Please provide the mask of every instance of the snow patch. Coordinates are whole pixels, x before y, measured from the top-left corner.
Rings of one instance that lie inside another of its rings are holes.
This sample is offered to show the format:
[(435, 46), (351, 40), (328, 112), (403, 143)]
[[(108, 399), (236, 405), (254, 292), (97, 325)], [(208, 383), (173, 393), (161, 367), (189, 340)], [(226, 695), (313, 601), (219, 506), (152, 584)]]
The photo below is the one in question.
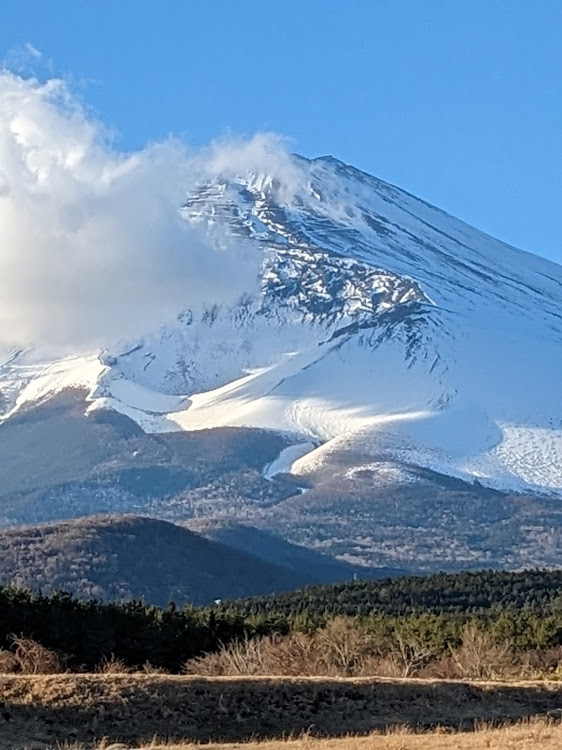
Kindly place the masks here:
[(106, 370), (96, 353), (82, 356), (71, 356), (54, 362), (43, 359), (40, 351), (20, 352), (10, 363), (0, 368), (0, 394), (3, 396), (6, 408), (1, 420), (7, 420), (26, 405), (40, 403), (63, 391), (70, 389), (82, 389), (90, 391), (95, 388), (99, 379)]
[[(295, 445), (289, 446), (281, 451), (278, 457), (271, 463), (266, 466), (263, 472), (264, 478), (271, 481), (277, 474), (284, 473), (291, 473), (293, 463), (311, 451), (315, 449), (315, 445), (311, 442), (300, 443)], [(306, 488), (299, 488), (303, 494)]]

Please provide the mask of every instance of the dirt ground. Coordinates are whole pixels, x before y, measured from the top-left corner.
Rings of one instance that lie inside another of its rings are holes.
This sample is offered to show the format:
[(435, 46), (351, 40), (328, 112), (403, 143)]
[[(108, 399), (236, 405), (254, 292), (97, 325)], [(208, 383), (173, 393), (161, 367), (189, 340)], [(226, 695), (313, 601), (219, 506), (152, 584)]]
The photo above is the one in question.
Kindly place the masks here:
[[(408, 735), (408, 731), (420, 731), (438, 727), (468, 731), (485, 722), (512, 722), (542, 717), (558, 720), (562, 710), (562, 683), (473, 683), (421, 680), (297, 678), (208, 678), (161, 675), (105, 675), (71, 674), (47, 676), (0, 676), (0, 750), (43, 749), (62, 744), (89, 749), (118, 742), (130, 748), (153, 742), (155, 737), (170, 744), (192, 742), (242, 742), (308, 735), (299, 745), (313, 737), (343, 738), (401, 727), (401, 735), (387, 736), (381, 746), (371, 737), (367, 748), (420, 749), (429, 746), (426, 735)], [(431, 750), (453, 747), (479, 748), (485, 745), (437, 744), (451, 739), (446, 735), (435, 735)], [(558, 724), (539, 724), (539, 729), (556, 737), (555, 747), (562, 747), (562, 734)], [(332, 746), (329, 742), (313, 744), (309, 750), (348, 750), (348, 738)], [(262, 750), (277, 750), (278, 744), (261, 745)], [(357, 739), (357, 750), (368, 749)], [(473, 741), (476, 734), (466, 734), (467, 741)], [(523, 749), (522, 739), (516, 747)]]

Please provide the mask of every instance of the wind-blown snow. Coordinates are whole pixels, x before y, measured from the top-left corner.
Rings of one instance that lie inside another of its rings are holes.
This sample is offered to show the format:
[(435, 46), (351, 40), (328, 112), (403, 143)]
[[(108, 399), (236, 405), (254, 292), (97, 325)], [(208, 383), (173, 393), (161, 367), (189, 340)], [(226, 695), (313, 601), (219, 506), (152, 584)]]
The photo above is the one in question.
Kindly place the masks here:
[[(242, 296), (235, 304), (218, 303), (179, 310), (175, 321), (120, 350), (104, 353), (96, 367), (91, 363), (89, 409), (113, 407), (153, 432), (241, 425), (291, 432), (307, 448), (304, 456), (287, 449), (267, 471), (268, 477), (281, 470), (304, 474), (322, 467), (331, 454), (341, 450), (396, 459), (499, 488), (562, 493), (562, 267), (489, 237), (404, 192), (328, 157), (310, 161), (294, 156), (286, 169), (275, 164), (275, 177), (258, 170), (230, 169), (197, 187), (182, 208), (183, 220), (205, 232), (210, 242), (244, 242), (262, 257), (261, 292)], [(0, 370), (0, 385), (7, 413), (45, 390), (46, 381), (32, 387), (33, 375), (18, 391), (18, 354)]]

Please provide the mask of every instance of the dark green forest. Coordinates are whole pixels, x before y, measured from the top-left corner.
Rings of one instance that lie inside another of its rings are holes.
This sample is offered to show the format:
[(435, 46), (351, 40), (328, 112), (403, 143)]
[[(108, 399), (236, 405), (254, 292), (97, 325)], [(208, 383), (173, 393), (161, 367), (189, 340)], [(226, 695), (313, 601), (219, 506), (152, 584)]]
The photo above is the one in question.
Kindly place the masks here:
[(478, 573), (444, 574), (421, 577), (406, 577), (373, 581), (355, 581), (334, 585), (310, 587), (292, 593), (221, 603), (211, 607), (157, 608), (138, 601), (111, 603), (78, 600), (63, 592), (47, 596), (11, 588), (0, 588), (0, 646), (9, 651), (15, 637), (31, 638), (63, 656), (69, 670), (93, 670), (103, 659), (116, 658), (137, 669), (147, 663), (174, 672), (181, 671), (186, 661), (216, 651), (234, 641), (244, 641), (260, 635), (286, 634), (297, 631), (311, 634), (337, 617), (346, 616), (357, 628), (388, 638), (408, 632), (431, 647), (432, 653), (439, 654), (460, 643), (463, 629), (472, 622), (499, 642), (508, 640), (515, 649), (549, 649), (562, 645), (562, 571), (528, 571), (516, 573), (486, 571)]
[(524, 609), (540, 615), (562, 613), (562, 570), (531, 570), (520, 572), (489, 571), (478, 572), (444, 573), (422, 576), (409, 576), (363, 581), (351, 581), (329, 585), (311, 586), (298, 591), (251, 598), (235, 602), (236, 610), (246, 615), (267, 615), (271, 613), (282, 614), (289, 617), (304, 613), (316, 618), (338, 615), (358, 617), (379, 613), (395, 616), (428, 613), (443, 615), (475, 615), (492, 617), (506, 612), (517, 613)]

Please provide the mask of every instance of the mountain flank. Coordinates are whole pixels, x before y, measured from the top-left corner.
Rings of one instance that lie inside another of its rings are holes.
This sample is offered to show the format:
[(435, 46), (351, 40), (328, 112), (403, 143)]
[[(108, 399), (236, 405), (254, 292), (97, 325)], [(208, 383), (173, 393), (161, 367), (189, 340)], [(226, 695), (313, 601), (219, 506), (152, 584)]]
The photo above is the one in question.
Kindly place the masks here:
[[(248, 165), (218, 173), (188, 190), (177, 212), (211, 244), (256, 260), (254, 283), (232, 301), (213, 289), (201, 303), (187, 298), (164, 324), (130, 341), (110, 342), (98, 350), (54, 351), (39, 340), (25, 349), (0, 351), (0, 526), (13, 526), (104, 513), (132, 513), (181, 524), (216, 518), (275, 534), (351, 565), (430, 572), (445, 570), (560, 566), (562, 547), (562, 418), (559, 377), (562, 340), (562, 267), (504, 244), (391, 185), (327, 156), (310, 160), (292, 155), (281, 172), (256, 171)], [(248, 545), (240, 531), (235, 535), (241, 548)], [(256, 548), (265, 547), (253, 531)]]
[(139, 513), (168, 520), (184, 519), (208, 514), (208, 507), (220, 503), (222, 512), (236, 512), (240, 504), (269, 505), (296, 492), (296, 485), (269, 482), (262, 475), (263, 466), (274, 460), (287, 443), (287, 438), (277, 433), (245, 428), (225, 428), (184, 433), (147, 434), (130, 418), (110, 409), (100, 410), (85, 416), (83, 407), (85, 392), (79, 389), (67, 389), (44, 402), (24, 409), (0, 425), (0, 526), (15, 526), (104, 513)]

